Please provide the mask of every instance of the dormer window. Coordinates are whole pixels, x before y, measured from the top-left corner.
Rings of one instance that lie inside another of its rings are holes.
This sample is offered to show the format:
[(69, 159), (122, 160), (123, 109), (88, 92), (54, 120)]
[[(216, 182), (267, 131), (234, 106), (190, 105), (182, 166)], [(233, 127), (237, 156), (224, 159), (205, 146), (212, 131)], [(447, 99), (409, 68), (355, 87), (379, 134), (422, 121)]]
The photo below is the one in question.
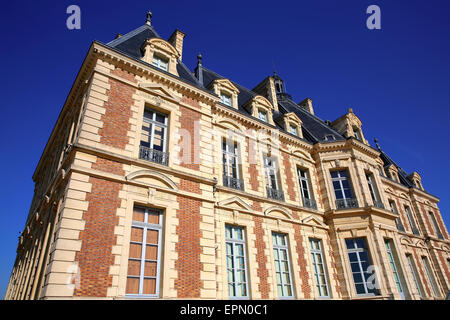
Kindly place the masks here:
[(169, 64), (168, 60), (161, 57), (162, 56), (155, 55), (153, 56), (152, 65), (153, 65), (158, 68), (165, 71), (168, 71), (168, 64)]
[(354, 127), (353, 130), (355, 139), (360, 140), (358, 141), (362, 141), (361, 134), (359, 129)]
[(232, 98), (231, 96), (224, 93), (221, 93), (221, 102), (226, 105), (229, 106), (233, 105), (232, 104)]
[(290, 133), (294, 135), (298, 135), (297, 126), (291, 124), (289, 130)]
[(258, 110), (258, 115), (259, 119), (265, 122), (267, 122), (268, 118), (267, 120), (267, 112), (261, 109)]
[(325, 141), (334, 141), (335, 139), (334, 135), (326, 135), (325, 137)]

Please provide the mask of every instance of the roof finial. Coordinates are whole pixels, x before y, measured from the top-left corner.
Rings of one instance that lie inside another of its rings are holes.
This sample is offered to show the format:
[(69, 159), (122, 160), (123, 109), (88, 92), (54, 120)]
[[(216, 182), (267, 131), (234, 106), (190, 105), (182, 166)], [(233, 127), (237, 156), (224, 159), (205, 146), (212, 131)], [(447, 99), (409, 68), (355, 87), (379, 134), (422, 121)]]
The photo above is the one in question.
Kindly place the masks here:
[(376, 138), (374, 138), (374, 141), (376, 145), (377, 149), (381, 150), (381, 149), (378, 143), (378, 139)]
[(202, 64), (202, 57), (201, 53), (198, 53), (197, 58), (198, 62), (198, 66), (201, 66)]
[(146, 24), (151, 26), (151, 21), (152, 15), (151, 11), (148, 11), (146, 15)]
[(350, 107), (348, 110), (348, 113), (353, 113), (353, 108)]

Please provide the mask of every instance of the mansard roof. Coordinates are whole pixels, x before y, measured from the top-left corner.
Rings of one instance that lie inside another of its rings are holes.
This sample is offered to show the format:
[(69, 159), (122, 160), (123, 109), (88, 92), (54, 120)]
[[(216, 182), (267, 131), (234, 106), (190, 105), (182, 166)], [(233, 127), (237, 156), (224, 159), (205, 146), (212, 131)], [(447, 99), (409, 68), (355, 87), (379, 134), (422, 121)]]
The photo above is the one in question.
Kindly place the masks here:
[[(347, 139), (335, 130), (323, 120), (304, 109), (294, 102), (288, 94), (277, 95), (278, 105), (278, 111), (274, 110), (273, 115), (274, 120), (287, 113), (294, 112), (301, 119), (302, 123), (303, 139), (311, 143), (326, 142), (326, 137), (332, 135), (335, 141), (343, 141)], [(142, 45), (147, 39), (156, 38), (162, 39), (153, 27), (149, 24), (144, 24), (136, 29), (105, 44), (107, 46), (116, 50), (125, 55), (137, 60), (142, 60), (143, 54), (141, 50)], [(227, 79), (215, 72), (206, 68), (200, 63), (192, 73), (182, 61), (178, 61), (177, 68), (179, 78), (209, 93), (216, 95), (213, 91), (208, 88), (209, 84), (216, 79)], [(238, 112), (251, 117), (249, 111), (242, 106), (259, 94), (231, 80), (230, 81), (239, 89), (238, 100)], [(383, 151), (377, 145), (380, 156), (385, 166), (394, 165), (398, 170), (399, 178), (401, 184), (409, 188), (415, 187), (413, 182), (408, 178), (408, 174), (398, 165)], [(285, 131), (285, 128), (277, 121), (275, 121), (275, 127), (280, 130)]]
[[(153, 27), (153, 26), (144, 23), (144, 25), (128, 33), (103, 45), (113, 48), (118, 51), (125, 55), (138, 60), (142, 60), (143, 56), (143, 53), (141, 49), (142, 45), (147, 39), (156, 38), (162, 39)], [(181, 79), (202, 89), (205, 89), (199, 83), (195, 77), (185, 65), (182, 61), (178, 61), (177, 67), (177, 71), (180, 79)], [(158, 69), (159, 71), (164, 72), (164, 71)], [(148, 65), (153, 67), (152, 65), (148, 64)], [(142, 63), (146, 62), (141, 61)]]

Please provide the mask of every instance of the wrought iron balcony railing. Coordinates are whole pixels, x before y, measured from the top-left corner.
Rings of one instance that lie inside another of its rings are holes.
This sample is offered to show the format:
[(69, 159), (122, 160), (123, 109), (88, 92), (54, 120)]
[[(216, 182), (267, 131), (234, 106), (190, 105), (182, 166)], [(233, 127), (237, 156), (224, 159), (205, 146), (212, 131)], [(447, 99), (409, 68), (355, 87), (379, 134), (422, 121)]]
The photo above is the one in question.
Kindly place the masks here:
[(168, 152), (164, 152), (146, 147), (141, 145), (140, 147), (139, 158), (142, 159), (153, 162), (165, 165), (168, 166), (169, 154)]
[(268, 197), (277, 200), (284, 201), (284, 194), (282, 190), (280, 190), (274, 189), (268, 186), (266, 186), (267, 193)]
[(358, 204), (357, 199), (353, 198), (349, 198), (345, 199), (337, 199), (336, 202), (336, 209), (339, 210), (353, 208), (358, 208)]
[(317, 204), (315, 200), (314, 199), (310, 199), (303, 197), (302, 196), (303, 206), (303, 207), (310, 208), (316, 210), (317, 210)]
[(244, 183), (242, 179), (238, 179), (233, 177), (224, 175), (223, 178), (223, 184), (224, 186), (240, 190), (244, 190)]
[(385, 209), (385, 208), (384, 204), (380, 201), (377, 200), (373, 202), (374, 206), (381, 209)]

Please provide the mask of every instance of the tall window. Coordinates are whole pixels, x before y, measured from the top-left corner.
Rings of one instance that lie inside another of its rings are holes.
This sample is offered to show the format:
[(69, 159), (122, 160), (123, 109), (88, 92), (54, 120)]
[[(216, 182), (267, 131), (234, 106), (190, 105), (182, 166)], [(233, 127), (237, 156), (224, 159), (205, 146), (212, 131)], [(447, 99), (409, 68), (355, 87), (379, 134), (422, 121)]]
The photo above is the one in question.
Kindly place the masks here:
[(229, 141), (224, 137), (222, 142), (223, 162), (224, 185), (233, 188), (243, 190), (243, 181), (240, 176), (239, 164), (238, 157), (238, 145), (236, 141)]
[(359, 295), (378, 295), (379, 293), (376, 287), (376, 280), (370, 275), (374, 275), (368, 269), (372, 264), (370, 259), (368, 250), (366, 246), (366, 242), (365, 238), (354, 238), (352, 239), (346, 239), (346, 245), (348, 254), (356, 292)]
[(244, 229), (236, 226), (226, 225), (226, 251), (228, 286), (229, 297), (242, 298), (248, 298), (247, 275), (245, 246)]
[(402, 299), (405, 299), (405, 295), (402, 282), (403, 284), (404, 282), (403, 275), (401, 270), (399, 267), (399, 265), (396, 253), (393, 249), (392, 241), (385, 239), (385, 244), (389, 260), (394, 277), (395, 282), (399, 293), (401, 295)]
[(408, 221), (410, 225), (411, 229), (414, 234), (419, 235), (419, 232), (417, 228), (413, 219), (413, 217), (409, 207), (408, 206), (404, 206), (404, 209), (407, 216)]
[(439, 239), (444, 239), (444, 238), (440, 230), (434, 214), (430, 211), (429, 213), (430, 219), (432, 222), (432, 224), (434, 231), (435, 232)]
[(431, 285), (433, 291), (434, 297), (438, 297), (439, 296), (436, 283), (433, 275), (428, 261), (426, 257), (424, 256), (422, 256), (422, 263), (424, 267), (429, 281)]
[(335, 194), (336, 200), (336, 205), (337, 209), (357, 207), (357, 201), (353, 197), (353, 195), (347, 170), (341, 170), (337, 171), (331, 171), (331, 177)]
[(369, 173), (366, 173), (366, 177), (370, 193), (374, 206), (381, 208), (385, 208), (384, 207), (378, 196), (377, 187), (376, 189), (375, 180), (373, 174)]
[(130, 246), (129, 251), (128, 270), (126, 290), (126, 295), (135, 295), (153, 297), (158, 297), (159, 293), (160, 266), (161, 254), (162, 213), (160, 210), (136, 206), (133, 211)]
[(269, 121), (268, 120), (267, 116), (267, 112), (261, 109), (258, 109), (258, 115), (259, 119), (265, 122)]
[(153, 65), (158, 68), (165, 71), (168, 71), (168, 60), (161, 57), (157, 55), (155, 55), (153, 56), (152, 65)]
[(274, 253), (275, 267), (277, 283), (278, 296), (281, 297), (288, 298), (293, 297), (292, 283), (291, 278), (288, 246), (287, 239), (286, 235), (278, 233), (272, 233), (272, 237)]
[(413, 261), (413, 259), (411, 255), (406, 255), (408, 263), (415, 285), (420, 297), (422, 298), (423, 297), (421, 287), (419, 280), (417, 276), (417, 270)]
[(224, 93), (221, 93), (221, 102), (226, 105), (229, 106), (231, 106), (231, 96), (228, 95)]
[(309, 176), (307, 170), (301, 168), (297, 168), (298, 176), (300, 187), (302, 198), (304, 208), (305, 207), (316, 209), (317, 209), (317, 206), (314, 200), (310, 191), (310, 181)]
[(264, 156), (264, 168), (266, 179), (266, 188), (268, 197), (273, 198), (279, 200), (284, 200), (284, 195), (279, 184), (278, 173), (277, 163), (276, 159), (272, 158), (273, 157)]
[(328, 285), (326, 273), (325, 268), (325, 263), (323, 257), (321, 241), (318, 239), (310, 239), (310, 248), (312, 257), (312, 261), (313, 265), (317, 291), (319, 297), (329, 297)]
[(141, 134), (140, 149), (140, 158), (143, 159), (167, 165), (168, 163), (168, 154), (166, 153), (167, 137), (168, 116), (159, 112), (146, 108), (144, 114)]
[[(398, 216), (395, 220), (397, 228), (400, 231), (405, 232), (405, 230), (400, 218)], [(398, 214), (398, 211), (396, 206), (395, 201), (391, 200), (389, 200), (390, 210), (393, 213)]]

